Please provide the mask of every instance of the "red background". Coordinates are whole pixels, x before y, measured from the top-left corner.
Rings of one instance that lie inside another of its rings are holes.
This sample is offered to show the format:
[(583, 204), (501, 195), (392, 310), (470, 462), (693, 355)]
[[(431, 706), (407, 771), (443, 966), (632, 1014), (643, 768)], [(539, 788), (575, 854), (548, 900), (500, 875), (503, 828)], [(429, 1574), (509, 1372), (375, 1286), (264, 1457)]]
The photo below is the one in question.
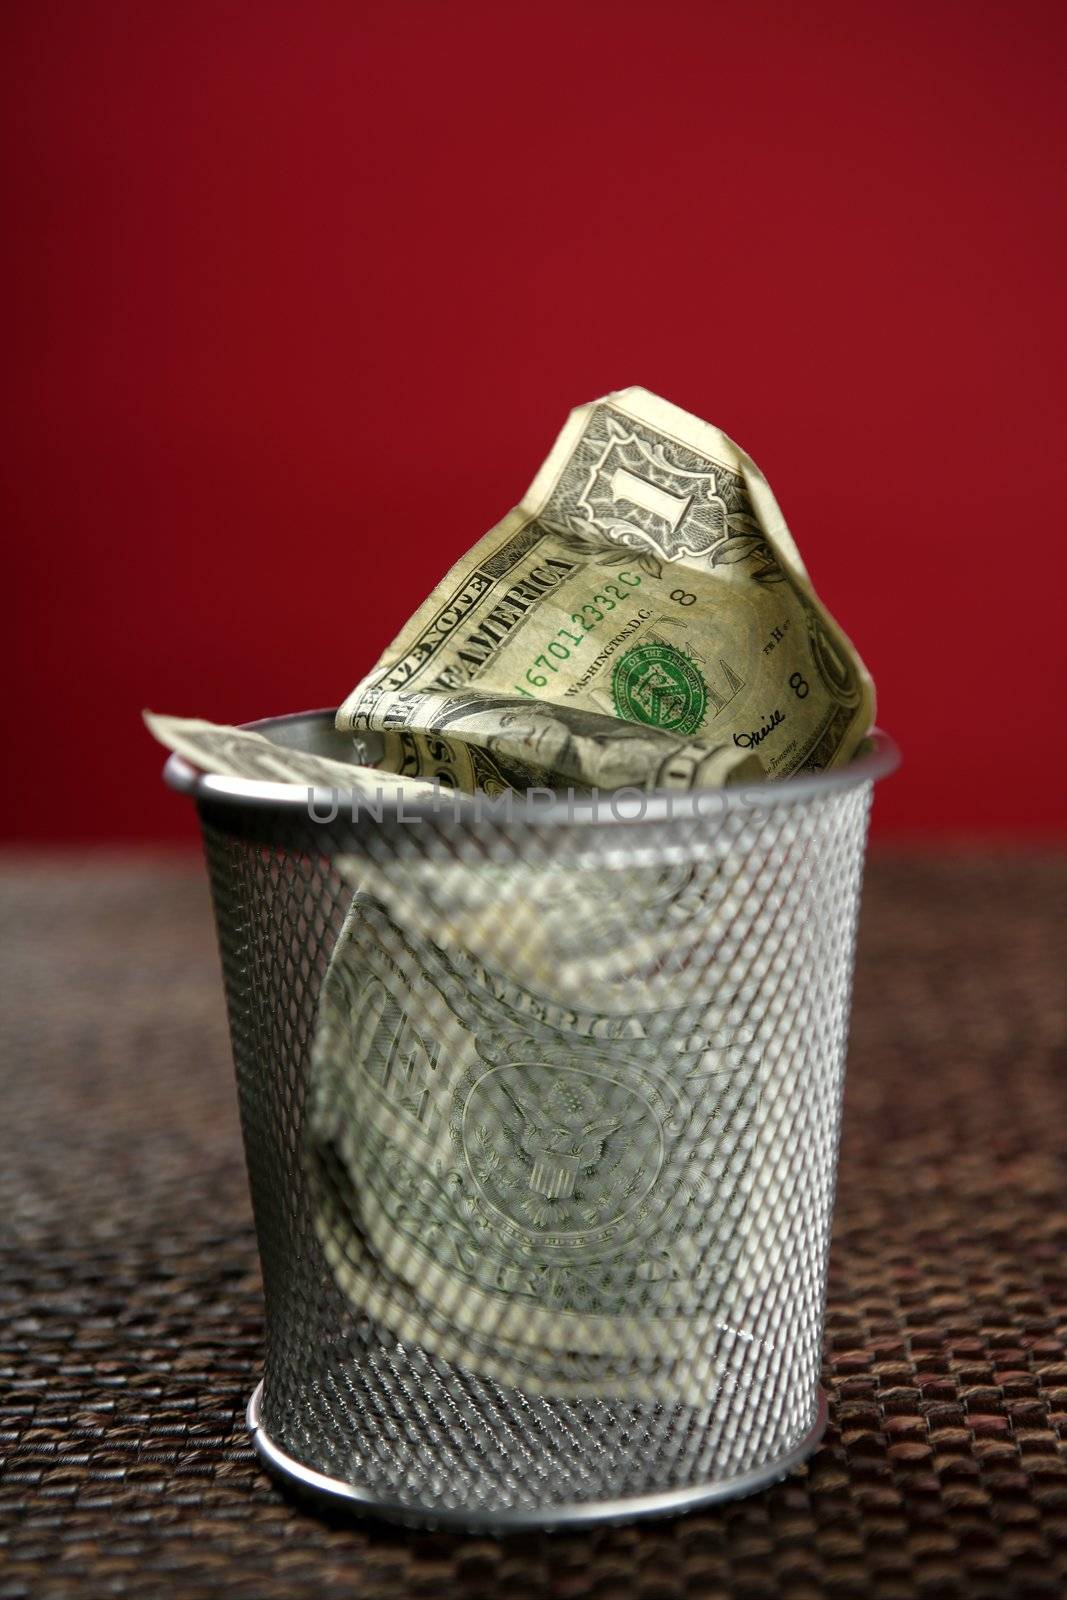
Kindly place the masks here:
[(138, 724), (140, 706), (231, 721), (340, 699), (451, 561), (520, 496), (572, 404), (638, 381), (722, 426), (757, 457), (774, 486), (822, 595), (867, 658), (907, 763), (875, 808), (882, 830), (1040, 833), (1064, 824), (1064, 610), (1064, 7), (1046, 5), (500, 3), (32, 3), (3, 7), (8, 381), (4, 490), (9, 538), (6, 833), (41, 841), (191, 837), (189, 809), (158, 785), (160, 754)]

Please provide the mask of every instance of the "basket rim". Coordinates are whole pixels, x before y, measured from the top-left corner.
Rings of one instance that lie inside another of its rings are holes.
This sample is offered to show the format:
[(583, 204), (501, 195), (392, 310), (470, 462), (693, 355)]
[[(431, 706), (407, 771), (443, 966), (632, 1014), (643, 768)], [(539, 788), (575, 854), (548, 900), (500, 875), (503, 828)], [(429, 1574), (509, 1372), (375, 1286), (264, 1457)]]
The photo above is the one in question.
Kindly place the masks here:
[(255, 1451), (268, 1470), (298, 1493), (341, 1512), (369, 1514), (406, 1525), (455, 1528), (465, 1531), (505, 1535), (535, 1529), (559, 1529), (594, 1524), (619, 1524), (641, 1519), (672, 1516), (697, 1507), (712, 1505), (757, 1492), (778, 1482), (802, 1462), (818, 1447), (828, 1423), (828, 1399), (821, 1386), (815, 1392), (812, 1422), (787, 1451), (744, 1472), (698, 1484), (605, 1500), (550, 1502), (536, 1509), (503, 1508), (493, 1511), (401, 1502), (384, 1498), (362, 1483), (328, 1475), (294, 1458), (271, 1437), (263, 1423), (264, 1381), (260, 1380), (247, 1405), (245, 1418)]
[[(869, 735), (873, 748), (845, 766), (777, 781), (769, 780), (726, 788), (638, 791), (626, 788), (614, 792), (615, 796), (640, 795), (639, 816), (617, 811), (613, 795), (566, 797), (531, 805), (519, 794), (506, 814), (512, 825), (518, 814), (537, 826), (634, 824), (708, 820), (732, 811), (788, 805), (844, 792), (886, 777), (900, 766), (901, 752), (891, 736), (875, 726)], [(173, 752), (163, 767), (163, 780), (172, 790), (201, 802), (237, 807), (308, 813), (312, 801), (317, 806), (344, 792), (328, 787), (237, 778), (203, 771)], [(388, 798), (384, 792), (375, 814), (387, 823), (442, 817), (442, 803), (436, 799)], [(239, 726), (250, 731), (267, 733), (281, 726), (321, 719), (334, 723), (335, 709), (324, 708), (258, 719)], [(464, 796), (458, 805), (449, 798), (449, 819), (466, 828), (492, 828), (502, 821), (489, 806), (462, 811)], [(391, 775), (383, 772), (383, 792)]]

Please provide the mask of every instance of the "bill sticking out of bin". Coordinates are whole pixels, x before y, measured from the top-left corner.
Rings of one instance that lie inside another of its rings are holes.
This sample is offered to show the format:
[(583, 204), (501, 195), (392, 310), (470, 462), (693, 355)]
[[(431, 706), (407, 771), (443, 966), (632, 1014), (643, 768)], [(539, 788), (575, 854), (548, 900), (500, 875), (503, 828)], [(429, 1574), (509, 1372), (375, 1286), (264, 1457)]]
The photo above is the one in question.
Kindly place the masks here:
[[(335, 716), (282, 719), (250, 731), (157, 717), (149, 725), (173, 751), (170, 780), (197, 795), (211, 866), (268, 1304), (268, 1367), (252, 1413), (258, 1448), (278, 1470), (330, 1494), (405, 1518), (492, 1527), (637, 1515), (718, 1498), (769, 1482), (815, 1442), (822, 1415), (817, 1380), (854, 930), (871, 785), (896, 762), (891, 744), (871, 729), (874, 689), (857, 653), (819, 602), (766, 480), (725, 434), (634, 388), (575, 410), (523, 501), (447, 573)], [(347, 794), (349, 807), (311, 805), (324, 789)], [(637, 805), (604, 808), (626, 789)]]

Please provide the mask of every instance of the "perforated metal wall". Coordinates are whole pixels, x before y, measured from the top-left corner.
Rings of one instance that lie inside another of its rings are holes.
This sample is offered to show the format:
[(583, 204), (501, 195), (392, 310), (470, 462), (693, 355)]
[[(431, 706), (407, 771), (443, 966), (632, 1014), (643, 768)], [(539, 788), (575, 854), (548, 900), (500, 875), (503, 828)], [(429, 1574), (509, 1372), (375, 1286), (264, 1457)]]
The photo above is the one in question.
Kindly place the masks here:
[(267, 1348), (260, 1422), (273, 1447), (394, 1515), (494, 1526), (654, 1509), (778, 1470), (813, 1429), (855, 925), (871, 782), (778, 804), (734, 803), (713, 817), (596, 825), (432, 820), (406, 826), (201, 800), (266, 1296)]

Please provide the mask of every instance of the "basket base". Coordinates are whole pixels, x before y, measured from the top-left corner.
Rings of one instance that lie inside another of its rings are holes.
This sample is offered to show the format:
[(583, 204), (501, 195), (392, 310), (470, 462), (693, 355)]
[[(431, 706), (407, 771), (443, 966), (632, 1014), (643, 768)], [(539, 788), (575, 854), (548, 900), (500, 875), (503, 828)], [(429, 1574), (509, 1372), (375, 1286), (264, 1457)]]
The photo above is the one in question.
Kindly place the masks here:
[(514, 1531), (629, 1522), (641, 1518), (664, 1517), (754, 1493), (779, 1481), (817, 1447), (826, 1426), (828, 1413), (826, 1394), (819, 1389), (814, 1423), (791, 1449), (770, 1462), (748, 1472), (714, 1482), (612, 1500), (561, 1503), (537, 1509), (466, 1510), (462, 1508), (434, 1508), (385, 1500), (357, 1483), (331, 1477), (295, 1460), (273, 1441), (260, 1423), (263, 1385), (261, 1381), (249, 1400), (246, 1417), (255, 1450), (265, 1467), (290, 1488), (329, 1507), (417, 1527), (450, 1527), (472, 1532), (504, 1533)]

